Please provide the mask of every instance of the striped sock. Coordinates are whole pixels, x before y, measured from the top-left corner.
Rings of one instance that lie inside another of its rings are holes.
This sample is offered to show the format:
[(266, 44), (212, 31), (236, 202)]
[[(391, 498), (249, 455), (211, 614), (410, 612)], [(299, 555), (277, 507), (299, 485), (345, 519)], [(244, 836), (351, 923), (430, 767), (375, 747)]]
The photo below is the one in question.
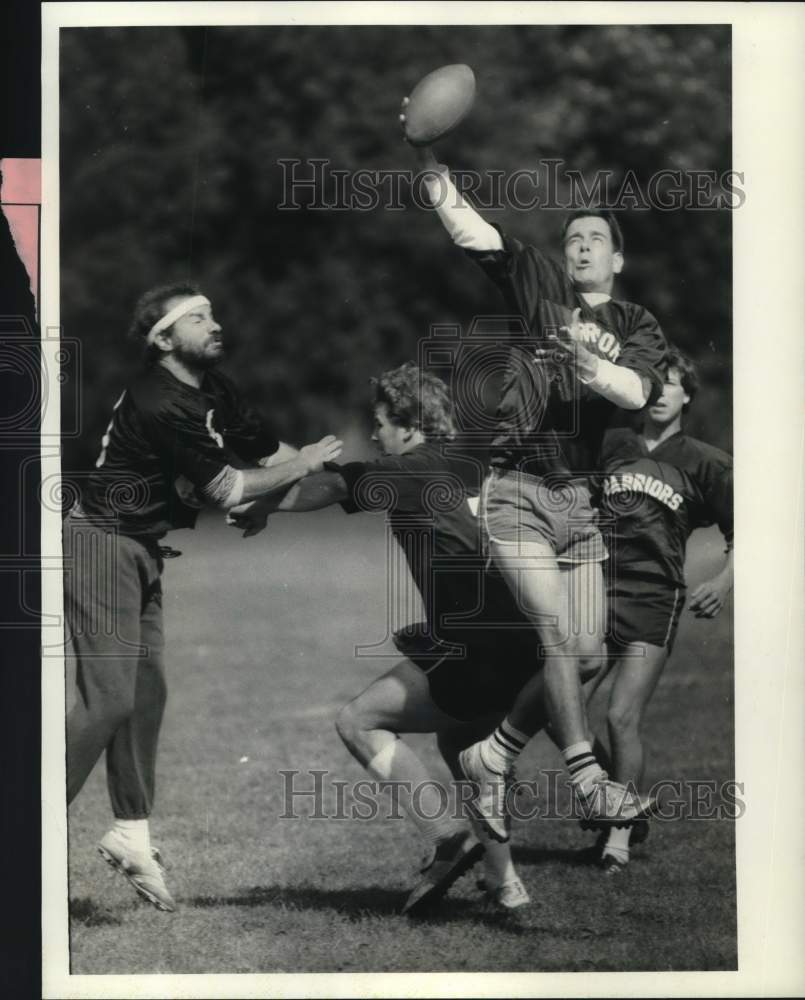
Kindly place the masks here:
[(594, 779), (605, 774), (592, 751), (591, 745), (587, 740), (566, 747), (562, 752), (571, 780), (575, 787), (584, 794), (588, 793)]
[(493, 733), (480, 743), (479, 750), (482, 761), (488, 769), (498, 774), (504, 774), (509, 771), (530, 738), (527, 734), (521, 732), (511, 725), (507, 717), (500, 724)]

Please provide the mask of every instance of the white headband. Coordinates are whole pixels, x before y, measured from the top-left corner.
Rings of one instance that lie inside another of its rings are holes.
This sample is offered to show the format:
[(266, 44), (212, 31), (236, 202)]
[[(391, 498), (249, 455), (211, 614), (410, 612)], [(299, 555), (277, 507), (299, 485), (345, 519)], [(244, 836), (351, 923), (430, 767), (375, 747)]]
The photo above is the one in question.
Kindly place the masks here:
[(155, 335), (167, 328), (184, 315), (196, 308), (203, 305), (210, 305), (210, 301), (204, 295), (196, 295), (180, 302), (172, 309), (158, 320), (152, 327), (148, 333), (146, 339), (148, 343), (152, 342)]

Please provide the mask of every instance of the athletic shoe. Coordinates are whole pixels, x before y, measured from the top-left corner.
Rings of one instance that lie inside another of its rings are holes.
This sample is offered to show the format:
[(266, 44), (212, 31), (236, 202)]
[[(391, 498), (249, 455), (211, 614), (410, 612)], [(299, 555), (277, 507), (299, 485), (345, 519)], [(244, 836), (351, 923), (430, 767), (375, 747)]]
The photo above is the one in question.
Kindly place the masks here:
[(592, 782), (592, 786), (586, 794), (576, 787), (577, 798), (585, 814), (584, 821), (592, 828), (607, 828), (613, 826), (627, 826), (638, 820), (644, 819), (651, 814), (656, 805), (656, 798), (648, 796), (641, 796), (628, 790), (626, 786), (609, 779), (603, 774)]
[(437, 845), (433, 862), (424, 874), (422, 879), (411, 892), (401, 912), (411, 915), (421, 911), (443, 896), (454, 882), (470, 869), (482, 857), (484, 850), (483, 846), (470, 831), (460, 830)]
[(529, 904), (531, 900), (519, 876), (505, 882), (491, 889), (484, 878), (479, 878), (476, 883), (477, 887), (487, 896), (488, 903), (498, 909), (513, 910)]
[[(632, 831), (630, 837), (630, 846), (638, 845), (645, 842), (648, 838), (650, 831), (650, 826), (647, 819), (634, 820), (630, 825)], [(584, 849), (582, 853), (589, 852), (594, 849), (598, 852), (594, 859), (599, 861), (604, 846), (606, 842), (606, 831), (600, 831), (595, 843), (596, 844)], [(599, 829), (599, 827), (587, 820), (583, 819), (579, 821), (580, 828), (585, 831)]]
[(605, 876), (611, 877), (625, 872), (628, 867), (629, 861), (623, 861), (608, 853), (604, 853), (599, 862), (599, 867)]
[(508, 842), (510, 835), (510, 819), (505, 807), (506, 799), (506, 777), (490, 770), (483, 762), (480, 752), (480, 746), (477, 742), (461, 752), (458, 759), (459, 767), (464, 778), (474, 786), (474, 797), (467, 802), (467, 806), (486, 834), (492, 839), (501, 843)]
[(175, 904), (165, 884), (164, 873), (158, 851), (143, 852), (132, 852), (128, 845), (124, 843), (113, 829), (98, 843), (98, 851), (107, 863), (126, 877), (137, 893), (161, 911), (171, 912), (175, 911)]

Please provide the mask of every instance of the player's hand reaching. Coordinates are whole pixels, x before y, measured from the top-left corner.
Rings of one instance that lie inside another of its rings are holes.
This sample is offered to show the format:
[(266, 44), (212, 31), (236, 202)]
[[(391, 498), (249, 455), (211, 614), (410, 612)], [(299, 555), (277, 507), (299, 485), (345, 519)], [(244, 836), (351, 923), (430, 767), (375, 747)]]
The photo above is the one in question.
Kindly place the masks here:
[(228, 511), (226, 519), (227, 525), (243, 531), (242, 537), (247, 538), (259, 534), (267, 527), (267, 519), (273, 508), (265, 501), (254, 500), (232, 508)]
[(600, 329), (595, 323), (581, 320), (581, 309), (577, 307), (573, 312), (569, 325), (561, 327), (535, 350), (534, 355), (535, 360), (562, 366), (573, 367), (580, 376), (588, 380), (594, 378), (598, 369), (598, 356), (590, 351), (584, 344), (595, 342), (600, 335)]
[(729, 576), (720, 573), (718, 576), (699, 585), (692, 593), (689, 607), (697, 618), (714, 618), (721, 611), (732, 588)]
[(343, 442), (332, 435), (327, 435), (318, 442), (304, 446), (300, 450), (300, 456), (306, 465), (309, 473), (322, 471), (324, 463), (332, 461), (339, 457), (343, 449)]
[[(416, 158), (421, 169), (433, 169), (438, 171), (439, 165), (431, 145), (423, 145), (419, 146), (410, 146)], [(400, 110), (399, 119), (402, 129), (402, 137), (404, 142), (408, 143), (406, 132), (406, 109), (409, 103), (409, 99), (407, 96), (402, 99)]]

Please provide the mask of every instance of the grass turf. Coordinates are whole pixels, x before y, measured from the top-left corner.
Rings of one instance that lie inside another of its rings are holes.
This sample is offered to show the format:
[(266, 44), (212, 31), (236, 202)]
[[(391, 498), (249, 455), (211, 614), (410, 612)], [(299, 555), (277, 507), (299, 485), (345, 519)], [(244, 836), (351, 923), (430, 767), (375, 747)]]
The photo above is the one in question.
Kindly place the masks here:
[[(354, 657), (353, 646), (383, 642), (386, 618), (386, 541), (382, 517), (346, 517), (336, 510), (314, 515), (276, 517), (265, 534), (249, 541), (207, 517), (196, 532), (172, 536), (185, 555), (166, 566), (165, 604), (170, 696), (163, 730), (152, 836), (164, 852), (178, 912), (164, 915), (137, 899), (124, 879), (108, 870), (94, 850), (110, 819), (102, 765), (98, 766), (70, 811), (70, 935), (72, 973), (719, 970), (736, 968), (734, 823), (723, 819), (654, 822), (648, 842), (634, 849), (631, 867), (616, 879), (580, 863), (576, 853), (593, 841), (571, 818), (515, 823), (512, 852), (533, 903), (511, 915), (489, 912), (474, 884), (474, 872), (461, 880), (434, 914), (415, 921), (397, 915), (421, 853), (408, 821), (280, 818), (284, 808), (282, 768), (301, 771), (297, 787), (312, 787), (309, 769), (323, 769), (327, 811), (336, 809), (334, 780), (355, 781), (366, 775), (341, 746), (332, 725), (336, 707), (397, 661), (387, 643), (384, 657)], [(725, 781), (733, 777), (732, 606), (711, 623), (684, 614), (675, 651), (647, 713), (648, 779)], [(713, 533), (698, 534), (689, 557), (689, 579), (693, 585), (719, 566), (721, 547)], [(523, 765), (560, 769), (560, 757), (542, 737), (528, 749)], [(436, 759), (432, 737), (412, 738), (427, 758)], [(602, 721), (606, 689), (593, 705), (593, 720)]]

